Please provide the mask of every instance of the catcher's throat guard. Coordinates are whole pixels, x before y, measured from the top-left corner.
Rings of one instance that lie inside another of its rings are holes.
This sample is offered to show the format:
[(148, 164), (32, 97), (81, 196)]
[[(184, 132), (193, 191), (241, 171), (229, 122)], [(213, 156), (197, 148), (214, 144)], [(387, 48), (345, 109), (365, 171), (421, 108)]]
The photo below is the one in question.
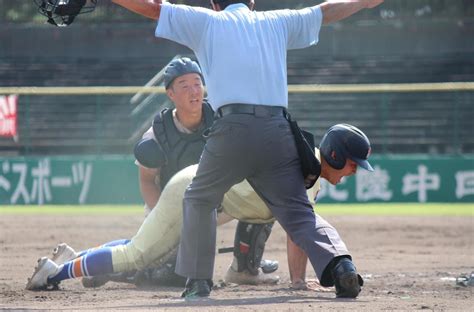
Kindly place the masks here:
[(77, 15), (92, 12), (95, 8), (98, 0), (33, 0), (38, 7), (39, 12), (43, 15), (48, 18), (47, 22), (51, 24), (56, 26), (63, 27), (70, 25), (74, 20)]

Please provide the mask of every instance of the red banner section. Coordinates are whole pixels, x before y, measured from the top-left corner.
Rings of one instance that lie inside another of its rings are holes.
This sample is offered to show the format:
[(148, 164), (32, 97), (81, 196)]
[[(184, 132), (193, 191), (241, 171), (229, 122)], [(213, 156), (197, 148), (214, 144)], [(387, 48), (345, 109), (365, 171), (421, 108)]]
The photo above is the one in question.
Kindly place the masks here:
[(9, 95), (7, 96), (0, 96), (0, 137), (17, 137), (17, 111), (18, 95)]

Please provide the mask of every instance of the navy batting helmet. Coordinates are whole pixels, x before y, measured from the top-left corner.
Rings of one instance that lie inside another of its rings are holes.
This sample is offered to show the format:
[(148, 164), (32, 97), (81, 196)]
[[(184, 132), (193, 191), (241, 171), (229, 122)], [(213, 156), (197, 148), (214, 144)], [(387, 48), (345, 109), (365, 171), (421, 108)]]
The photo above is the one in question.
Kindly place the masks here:
[(165, 88), (168, 89), (171, 84), (176, 78), (186, 74), (193, 73), (199, 74), (202, 80), (203, 79), (200, 67), (196, 62), (186, 57), (182, 57), (184, 58), (174, 59), (167, 67), (164, 74), (164, 80)]
[(374, 171), (368, 160), (371, 150), (369, 139), (367, 137), (361, 130), (354, 126), (347, 124), (338, 124), (331, 127), (324, 136), (319, 147), (321, 154), (331, 167), (340, 170), (345, 166), (347, 158), (351, 159), (361, 167), (370, 171)]

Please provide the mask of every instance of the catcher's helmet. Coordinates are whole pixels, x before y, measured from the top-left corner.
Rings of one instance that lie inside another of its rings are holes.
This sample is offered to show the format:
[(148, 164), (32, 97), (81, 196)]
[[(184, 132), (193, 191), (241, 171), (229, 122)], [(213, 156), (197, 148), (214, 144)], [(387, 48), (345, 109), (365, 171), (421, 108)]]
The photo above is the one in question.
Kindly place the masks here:
[(351, 159), (361, 167), (372, 172), (373, 168), (367, 160), (371, 152), (370, 142), (366, 135), (359, 129), (354, 126), (347, 124), (338, 124), (331, 127), (324, 136), (319, 147), (321, 154), (331, 167), (340, 170), (345, 166), (347, 158)]
[(95, 8), (98, 0), (33, 0), (38, 7), (40, 13), (48, 18), (47, 22), (56, 26), (67, 26), (71, 24), (74, 20), (77, 15), (80, 14), (92, 12)]
[(200, 75), (203, 81), (201, 70), (198, 64), (194, 61), (186, 57), (175, 59), (169, 63), (167, 67), (164, 74), (164, 80), (165, 88), (168, 89), (171, 84), (176, 78), (186, 74), (192, 73), (196, 73)]

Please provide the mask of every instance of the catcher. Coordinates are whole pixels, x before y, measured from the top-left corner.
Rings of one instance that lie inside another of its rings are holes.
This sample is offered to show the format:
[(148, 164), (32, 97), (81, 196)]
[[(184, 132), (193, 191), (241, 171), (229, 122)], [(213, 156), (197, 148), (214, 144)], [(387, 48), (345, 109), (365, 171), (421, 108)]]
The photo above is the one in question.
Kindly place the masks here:
[[(40, 258), (33, 274), (25, 287), (29, 290), (38, 290), (55, 288), (62, 280), (68, 279), (144, 269), (149, 266), (159, 266), (170, 258), (178, 246), (182, 221), (182, 209), (175, 209), (182, 206), (184, 191), (196, 173), (197, 166), (193, 165), (180, 171), (172, 177), (164, 189), (156, 206), (147, 217), (134, 237), (130, 240), (119, 240), (88, 250), (77, 252), (65, 244), (61, 244), (55, 251), (51, 259), (44, 257)], [(355, 174), (359, 166), (369, 171), (373, 170), (367, 159), (370, 149), (370, 142), (363, 132), (356, 127), (346, 124), (339, 124), (330, 128), (322, 139), (319, 149), (315, 149), (315, 153), (321, 164), (321, 177), (335, 185), (344, 177)], [(218, 217), (219, 225), (232, 218), (251, 223), (265, 224), (274, 221), (273, 216), (263, 201), (246, 180), (232, 187), (225, 195)], [(317, 230), (327, 234), (327, 244), (337, 251), (339, 262), (324, 274), (322, 278), (328, 278), (325, 274), (336, 275), (342, 270), (346, 260), (351, 260), (350, 254), (335, 228), (315, 213), (317, 220)], [(288, 238), (287, 243), (288, 264), (292, 283), (300, 285), (305, 282), (305, 272), (307, 260), (306, 254)], [(363, 283), (362, 278), (357, 274), (358, 284), (349, 287), (335, 283), (337, 297), (347, 297), (355, 286), (358, 293)], [(308, 196), (311, 201), (320, 189), (319, 178), (312, 188), (308, 190)]]

